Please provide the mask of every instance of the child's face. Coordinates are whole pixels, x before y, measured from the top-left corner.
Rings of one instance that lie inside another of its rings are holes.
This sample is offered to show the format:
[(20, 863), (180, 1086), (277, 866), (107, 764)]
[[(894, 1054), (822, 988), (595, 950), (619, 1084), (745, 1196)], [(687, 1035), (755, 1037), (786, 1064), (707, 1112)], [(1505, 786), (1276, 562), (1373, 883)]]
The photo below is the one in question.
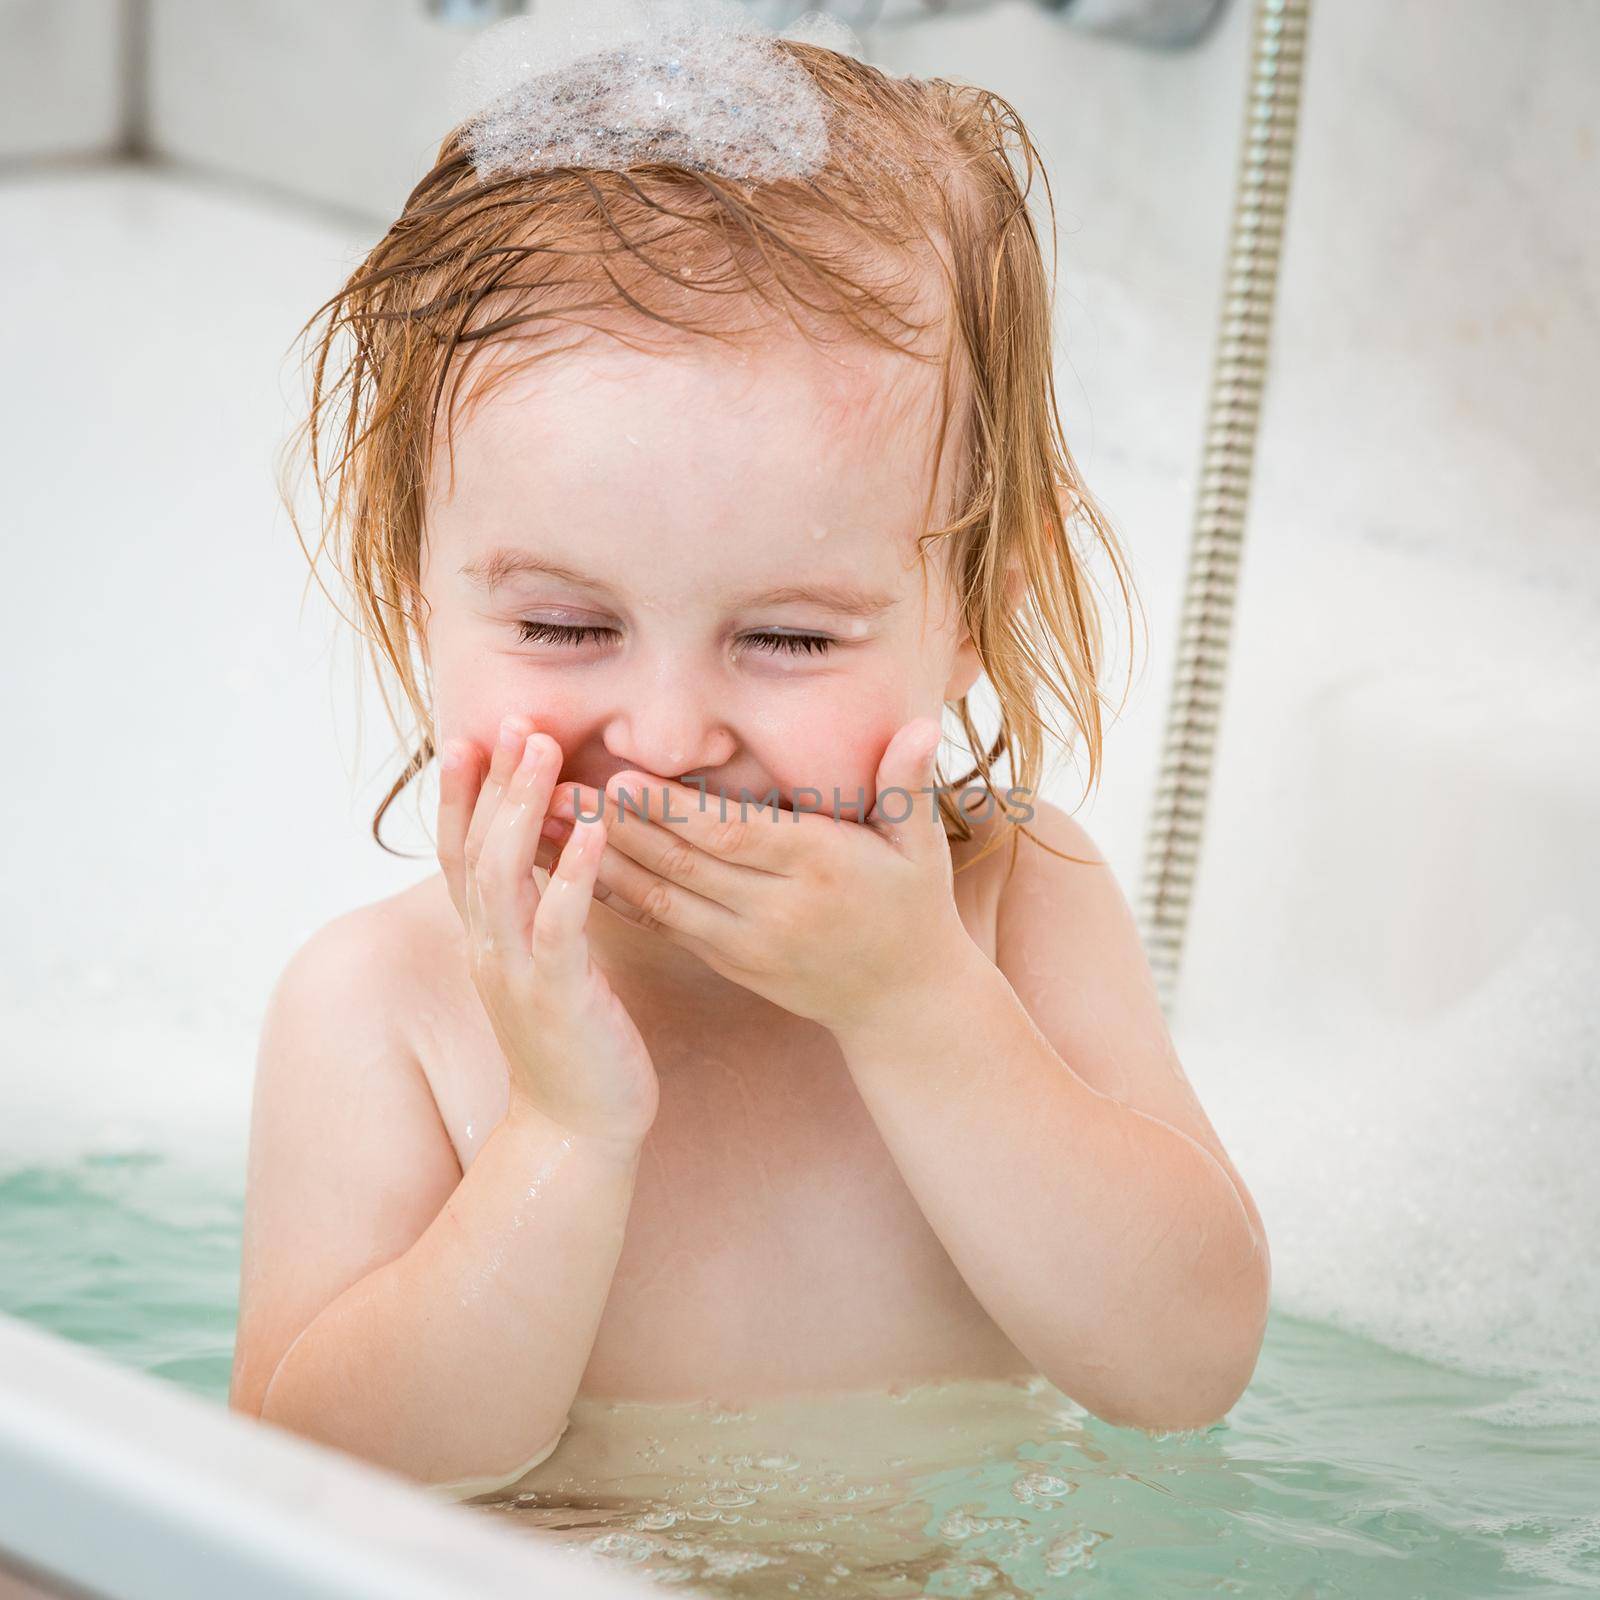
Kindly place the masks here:
[[(860, 817), (862, 790), (870, 807), (878, 761), (897, 728), (965, 693), (979, 672), (938, 553), (930, 559), (925, 604), (916, 556), (937, 421), (937, 368), (857, 345), (821, 353), (797, 336), (762, 350), (650, 357), (612, 346), (588, 347), (521, 373), (457, 417), (454, 493), (440, 447), (428, 493), (422, 586), (431, 608), (426, 641), (434, 695), (436, 743), (464, 736), (488, 751), (506, 714), (525, 712), (563, 748), (562, 778), (597, 787), (627, 767), (734, 796), (819, 790), (821, 809)], [(948, 441), (936, 510), (944, 515), (956, 453)]]

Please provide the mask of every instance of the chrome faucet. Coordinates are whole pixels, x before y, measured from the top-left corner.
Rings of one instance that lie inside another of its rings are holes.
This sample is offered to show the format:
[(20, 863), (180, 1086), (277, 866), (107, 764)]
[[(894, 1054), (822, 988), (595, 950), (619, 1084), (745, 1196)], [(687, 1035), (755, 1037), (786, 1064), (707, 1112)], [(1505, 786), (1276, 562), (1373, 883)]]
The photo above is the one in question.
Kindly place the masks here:
[(528, 10), (525, 0), (424, 0), (425, 10), (429, 17), (445, 25), (464, 28), (483, 27)]
[[(1046, 9), (1060, 14), (1069, 25), (1154, 48), (1179, 48), (1196, 43), (1209, 28), (1227, 0), (1035, 0)], [(818, 9), (839, 17), (859, 32), (878, 27), (898, 27), (945, 15), (958, 15), (990, 9), (995, 0), (825, 0), (819, 5), (813, 0), (745, 0), (774, 29), (785, 27), (807, 11)]]
[[(1227, 0), (1035, 0), (1046, 9), (1058, 13), (1068, 25), (1151, 48), (1172, 49), (1193, 45), (1208, 31)], [(743, 0), (764, 24), (775, 31), (790, 25), (807, 12), (819, 10), (838, 17), (860, 33), (877, 28), (897, 28), (945, 15), (960, 15), (989, 9), (995, 0)], [(465, 28), (482, 27), (536, 8), (537, 0), (423, 0), (427, 14), (444, 25)]]

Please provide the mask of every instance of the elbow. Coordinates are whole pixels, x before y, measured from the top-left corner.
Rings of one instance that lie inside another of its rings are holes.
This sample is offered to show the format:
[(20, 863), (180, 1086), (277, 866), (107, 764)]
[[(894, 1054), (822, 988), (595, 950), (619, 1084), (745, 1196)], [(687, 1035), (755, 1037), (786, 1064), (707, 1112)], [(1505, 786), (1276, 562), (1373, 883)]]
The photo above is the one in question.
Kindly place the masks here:
[(235, 1357), (227, 1398), (227, 1408), (239, 1416), (260, 1421), (267, 1390), (276, 1369), (265, 1370), (260, 1362), (256, 1360), (254, 1348), (239, 1339), (236, 1343)]
[(1077, 1397), (1085, 1407), (1106, 1423), (1153, 1433), (1181, 1432), (1202, 1429), (1223, 1421), (1249, 1386), (1262, 1342), (1259, 1333), (1164, 1362), (1159, 1370), (1120, 1373), (1117, 1381), (1101, 1383)]
[(1205, 1352), (1204, 1357), (1169, 1365), (1162, 1372), (1149, 1374), (1146, 1382), (1109, 1391), (1100, 1405), (1088, 1405), (1105, 1422), (1155, 1433), (1181, 1432), (1202, 1429), (1222, 1422), (1244, 1393), (1254, 1373), (1260, 1346), (1260, 1335), (1239, 1339), (1225, 1347)]
[(1158, 1434), (1198, 1431), (1222, 1422), (1247, 1387), (1249, 1373), (1236, 1381), (1219, 1374), (1210, 1374), (1179, 1391), (1162, 1391), (1116, 1396), (1103, 1405), (1085, 1404), (1096, 1417), (1110, 1425)]
[(1270, 1298), (1270, 1264), (1264, 1237), (1258, 1229), (1251, 1229), (1250, 1245), (1241, 1262), (1210, 1293), (1199, 1296), (1194, 1310), (1182, 1320), (1182, 1331), (1173, 1341), (1167, 1367), (1175, 1380), (1152, 1385), (1145, 1417), (1132, 1425), (1155, 1431), (1175, 1431), (1206, 1427), (1223, 1420), (1245, 1391), (1254, 1374), (1266, 1328)]
[(1064, 1389), (1105, 1423), (1152, 1432), (1181, 1432), (1208, 1427), (1223, 1420), (1245, 1391), (1254, 1374), (1266, 1328), (1270, 1297), (1270, 1265), (1264, 1238), (1257, 1232), (1247, 1258), (1218, 1285), (1183, 1302), (1182, 1313), (1142, 1342), (1136, 1353), (1125, 1346), (1121, 1360), (1106, 1362), (1095, 1371), (1092, 1382)]
[(1158, 1343), (1144, 1362), (1145, 1380), (1121, 1405), (1122, 1416), (1107, 1419), (1149, 1431), (1185, 1431), (1207, 1427), (1223, 1420), (1245, 1391), (1255, 1372), (1270, 1309), (1271, 1263), (1264, 1229), (1252, 1204), (1241, 1202), (1234, 1228), (1211, 1234), (1218, 1248), (1197, 1258), (1187, 1293), (1176, 1296)]
[(251, 1420), (261, 1420), (261, 1403), (259, 1398), (247, 1398), (237, 1395), (230, 1395), (226, 1407), (236, 1415)]
[(501, 1494), (513, 1487), (554, 1454), (568, 1428), (570, 1419), (563, 1417), (556, 1433), (531, 1456), (506, 1469), (469, 1477), (457, 1475), (442, 1477), (433, 1474), (419, 1475), (426, 1492), (434, 1497), (451, 1502)]

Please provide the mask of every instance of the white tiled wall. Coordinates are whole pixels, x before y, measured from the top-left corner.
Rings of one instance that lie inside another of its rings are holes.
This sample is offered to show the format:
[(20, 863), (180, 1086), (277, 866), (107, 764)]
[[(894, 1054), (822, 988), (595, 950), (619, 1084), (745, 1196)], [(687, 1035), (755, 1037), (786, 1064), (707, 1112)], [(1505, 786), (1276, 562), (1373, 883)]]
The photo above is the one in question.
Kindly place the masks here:
[[(1325, 445), (1313, 463), (1280, 448), (1262, 463), (1267, 485), (1313, 491), (1319, 516), (1360, 536), (1438, 546), (1564, 582), (1596, 580), (1591, 508), (1600, 502), (1600, 453), (1592, 449), (1588, 375), (1600, 346), (1600, 204), (1595, 204), (1600, 8), (1587, 0), (1453, 0), (1322, 0), (1313, 11), (1302, 147), (1293, 200), (1274, 390), (1275, 421)], [(1174, 475), (1191, 472), (1241, 116), (1250, 6), (1237, 0), (1200, 48), (1163, 55), (1079, 32), (1029, 0), (1010, 0), (989, 10), (877, 33), (867, 53), (895, 70), (959, 77), (995, 88), (1015, 103), (1043, 146), (1062, 213), (1063, 331), (1074, 370), (1094, 369), (1097, 321), (1121, 315), (1125, 297), (1162, 309), (1177, 330), (1171, 378), (1137, 429), (1111, 428), (1074, 394), (1085, 451), (1163, 460)], [(159, 152), (388, 219), (427, 167), (447, 126), (447, 70), (470, 35), (433, 21), (411, 0), (151, 0), (151, 138)]]
[(151, 140), (156, 150), (177, 160), (249, 179), (384, 220), (397, 213), (415, 182), (428, 170), (448, 125), (448, 72), (472, 34), (428, 19), (421, 0), (150, 0)]
[[(1591, 0), (1315, 0), (1304, 105), (1212, 834), (1261, 842), (1266, 800), (1255, 744), (1299, 735), (1305, 698), (1409, 660), (1484, 665), (1470, 604), (1449, 602), (1410, 565), (1404, 578), (1383, 563), (1442, 560), (1460, 581), (1485, 583), (1483, 615), (1511, 615), (1510, 588), (1600, 599), (1600, 452), (1594, 448), (1593, 372), (1600, 369), (1600, 205), (1595, 205), (1600, 7)], [(876, 32), (866, 55), (893, 70), (979, 82), (1010, 99), (1032, 131), (1047, 164), (1058, 209), (1060, 401), (1076, 457), (1127, 546), (1150, 626), (1122, 720), (1109, 730), (1103, 784), (1081, 813), (1133, 894), (1168, 682), (1242, 118), (1253, 6), (1236, 0), (1198, 48), (1164, 55), (1078, 31), (1030, 0), (1003, 0), (989, 9)], [(381, 227), (428, 165), (446, 125), (448, 67), (469, 36), (426, 19), (420, 0), (275, 0), (274, 5), (153, 0), (153, 134), (164, 153), (352, 208)], [(1501, 679), (1537, 692), (1538, 654), (1502, 641)], [(1082, 772), (1062, 771), (1045, 792), (1072, 807), (1082, 795)], [(1227, 922), (1262, 916), (1262, 907), (1227, 900)], [(1584, 613), (1550, 625), (1569, 648)], [(1544, 634), (1538, 622), (1516, 634), (1532, 648)], [(1106, 691), (1120, 699), (1125, 659)]]
[[(1600, 367), (1600, 206), (1595, 205), (1600, 6), (1592, 0), (1314, 0), (1301, 135), (1225, 717), (1189, 970), (1196, 986), (1223, 993), (1242, 962), (1259, 976), (1284, 954), (1277, 928), (1295, 928), (1303, 964), (1343, 965), (1395, 990), (1444, 995), (1478, 977), (1550, 898), (1537, 884), (1513, 907), (1503, 886), (1422, 868), (1448, 814), (1460, 863), (1486, 862), (1507, 814), (1552, 838), (1568, 824), (1538, 808), (1598, 794), (1592, 735), (1573, 718), (1600, 626), (1600, 477), (1592, 377)], [(1251, 4), (1236, 0), (1198, 49), (1162, 55), (1080, 32), (1029, 0), (1004, 0), (984, 13), (931, 19), (867, 39), (867, 56), (893, 69), (981, 82), (1012, 100), (1042, 148), (1058, 205), (1060, 402), (1075, 456), (1129, 549), (1150, 629), (1123, 719), (1110, 729), (1102, 788), (1080, 813), (1133, 895), (1169, 677), (1245, 89)], [(348, 211), (353, 251), (395, 214), (447, 131), (449, 66), (471, 36), (429, 20), (419, 0), (150, 0), (150, 137), (178, 174), (195, 167)], [(0, 0), (0, 126), (10, 138), (90, 139), (92, 63), (111, 96), (110, 3)], [(1537, 747), (1480, 766), (1474, 753), (1491, 698), (1497, 724), (1537, 734)], [(1413, 875), (1410, 920), (1374, 940), (1361, 932), (1367, 916), (1389, 916), (1400, 869)], [(1374, 774), (1360, 835), (1330, 799), (1354, 772)], [(1415, 792), (1381, 788), (1396, 742), (1416, 752)], [(1489, 789), (1545, 771), (1538, 804)], [(1399, 969), (1424, 947), (1458, 951), (1423, 976)], [(1067, 771), (1045, 792), (1073, 806), (1082, 782)], [(1452, 907), (1475, 896), (1483, 914), (1471, 926)], [(1471, 805), (1434, 783), (1452, 771)], [(1323, 868), (1340, 862), (1337, 909)]]
[(0, 160), (110, 152), (121, 140), (124, 116), (122, 82), (124, 0), (0, 0)]

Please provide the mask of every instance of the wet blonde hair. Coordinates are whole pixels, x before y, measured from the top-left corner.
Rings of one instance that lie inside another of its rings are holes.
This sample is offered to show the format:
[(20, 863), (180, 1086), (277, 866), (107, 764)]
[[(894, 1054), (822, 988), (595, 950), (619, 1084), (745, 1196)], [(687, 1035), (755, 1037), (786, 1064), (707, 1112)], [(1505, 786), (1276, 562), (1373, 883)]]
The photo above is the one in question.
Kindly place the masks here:
[[(1100, 775), (1102, 630), (1088, 564), (1098, 548), (1108, 559), (1131, 619), (1132, 580), (1114, 532), (1080, 479), (1062, 430), (1053, 384), (1052, 297), (1027, 199), (1037, 169), (1055, 222), (1048, 177), (1018, 113), (996, 93), (939, 79), (900, 78), (824, 47), (777, 41), (819, 85), (838, 137), (826, 167), (810, 178), (756, 185), (663, 163), (623, 171), (559, 168), (480, 179), (457, 127), (392, 226), (299, 336), (311, 340), (309, 414), (287, 444), (291, 464), (308, 452), (322, 511), (322, 543), (307, 549), (287, 483), (283, 499), (314, 574), (329, 543), (378, 678), (386, 711), (410, 757), (371, 820), (374, 839), (389, 806), (433, 756), (421, 572), (426, 500), (441, 401), (448, 446), (461, 377), (484, 350), (528, 346), (519, 366), (604, 335), (635, 346), (700, 338), (746, 343), (770, 333), (770, 323), (738, 325), (739, 316), (760, 305), (815, 339), (832, 330), (938, 363), (942, 378), (936, 464), (952, 435), (960, 448), (953, 519), (916, 536), (919, 554), (938, 544), (999, 710), (999, 728), (985, 740), (964, 696), (953, 705), (973, 765), (948, 787), (981, 786), (1007, 819), (1019, 807), (996, 785), (1002, 761), (1023, 794), (1036, 792), (1048, 732), (1068, 748), (1079, 735), (1087, 758), (1086, 796)], [(939, 799), (948, 836), (971, 840), (972, 817), (945, 792)], [(930, 264), (941, 289), (926, 321), (913, 315), (924, 297)], [(407, 726), (386, 677), (391, 672), (414, 721)], [(1051, 706), (1065, 708), (1069, 730), (1050, 721)]]

